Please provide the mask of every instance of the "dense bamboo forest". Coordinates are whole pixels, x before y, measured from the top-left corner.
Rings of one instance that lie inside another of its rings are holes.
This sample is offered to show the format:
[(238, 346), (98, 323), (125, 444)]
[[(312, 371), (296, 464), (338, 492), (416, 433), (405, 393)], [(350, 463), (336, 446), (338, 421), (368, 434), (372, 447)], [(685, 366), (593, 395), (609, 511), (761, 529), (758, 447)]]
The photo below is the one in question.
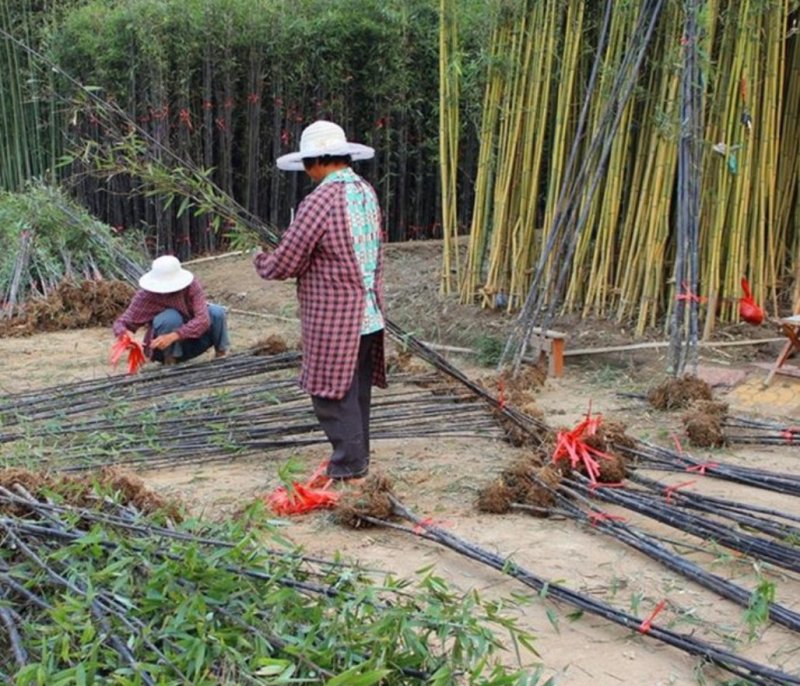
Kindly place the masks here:
[(508, 64), (490, 62), (483, 112), (480, 159), (467, 265), (461, 282), (463, 300), (517, 309), (527, 300), (532, 319), (548, 308), (633, 322), (637, 334), (663, 321), (675, 302), (699, 301), (708, 334), (716, 319), (735, 319), (742, 276), (750, 278), (759, 299), (773, 311), (790, 306), (800, 243), (800, 68), (799, 3), (794, 0), (712, 0), (697, 2), (695, 115), (692, 136), (697, 158), (684, 172), (698, 183), (698, 273), (694, 288), (676, 275), (680, 145), (690, 131), (683, 80), (689, 46), (685, 17), (691, 2), (637, 0), (623, 3), (543, 2), (508, 4), (494, 26), (490, 54), (508, 58)]
[[(333, 3), (327, 0), (132, 0), (58, 0), (48, 3), (3, 1), (2, 24), (11, 34), (42, 53), (42, 61), (17, 45), (4, 40), (0, 88), (5, 108), (0, 115), (13, 123), (0, 143), (4, 162), (0, 184), (7, 189), (19, 188), (29, 177), (51, 173), (66, 141), (102, 141), (119, 133), (107, 129), (95, 109), (47, 67), (47, 59), (121, 109), (152, 137), (198, 167), (213, 170), (210, 179), (252, 213), (275, 226), (286, 226), (291, 210), (308, 190), (302, 175), (279, 173), (272, 162), (279, 154), (296, 148), (302, 128), (318, 117), (338, 121), (353, 138), (377, 148), (375, 160), (358, 167), (378, 188), (391, 241), (441, 236), (438, 155), (438, 6), (428, 0), (345, 0)], [(152, 250), (172, 250), (181, 256), (218, 249), (219, 234), (209, 230), (207, 217), (178, 216), (177, 207), (170, 209), (136, 179), (122, 173), (101, 180), (77, 163), (59, 171), (60, 178), (92, 212), (114, 227), (145, 228)], [(471, 183), (461, 182), (461, 224), (468, 222)], [(462, 80), (479, 93), (477, 57)], [(484, 27), (474, 23), (461, 29), (474, 48)], [(467, 155), (477, 155), (477, 140), (463, 147)], [(465, 108), (477, 119), (479, 108), (473, 99)]]
[[(227, 248), (226, 226), (217, 213), (185, 204), (158, 184), (182, 161), (276, 231), (288, 223), (292, 209), (309, 188), (302, 175), (278, 173), (273, 159), (296, 147), (302, 127), (317, 117), (340, 121), (350, 137), (376, 147), (376, 158), (358, 168), (378, 188), (390, 240), (444, 237), (442, 289), (484, 306), (609, 317), (630, 323), (638, 334), (669, 319), (676, 302), (697, 302), (706, 336), (718, 320), (736, 320), (741, 277), (748, 277), (757, 299), (775, 313), (796, 301), (800, 239), (800, 0), (640, 0), (599, 2), (548, 0), (95, 0), (0, 0), (0, 121), (0, 187), (17, 191), (33, 177), (58, 183), (115, 231), (141, 234), (151, 253), (170, 251), (183, 257)], [(682, 190), (692, 186), (698, 233), (687, 258), (697, 260), (692, 284), (676, 275)], [(687, 82), (687, 7), (697, 12), (693, 83)], [(131, 165), (124, 146), (140, 145), (146, 135), (147, 165)], [(460, 264), (454, 237), (470, 234), (465, 263)], [(102, 116), (94, 96), (115, 107), (120, 117)], [(682, 140), (693, 152), (688, 165), (678, 158)], [(687, 127), (686, 93), (693, 92), (692, 125)]]

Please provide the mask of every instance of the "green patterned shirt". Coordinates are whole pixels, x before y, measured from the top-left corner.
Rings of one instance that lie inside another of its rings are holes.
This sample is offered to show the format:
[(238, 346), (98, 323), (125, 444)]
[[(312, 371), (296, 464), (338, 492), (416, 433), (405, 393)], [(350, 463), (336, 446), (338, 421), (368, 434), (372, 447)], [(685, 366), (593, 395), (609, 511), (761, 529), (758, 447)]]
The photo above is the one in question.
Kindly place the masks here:
[(362, 335), (375, 332), (384, 328), (384, 320), (378, 306), (374, 288), (380, 248), (380, 232), (379, 209), (374, 194), (368, 184), (351, 169), (347, 167), (327, 175), (320, 185), (335, 182), (344, 183), (346, 191), (347, 213), (355, 254), (360, 266), (367, 295), (361, 330)]

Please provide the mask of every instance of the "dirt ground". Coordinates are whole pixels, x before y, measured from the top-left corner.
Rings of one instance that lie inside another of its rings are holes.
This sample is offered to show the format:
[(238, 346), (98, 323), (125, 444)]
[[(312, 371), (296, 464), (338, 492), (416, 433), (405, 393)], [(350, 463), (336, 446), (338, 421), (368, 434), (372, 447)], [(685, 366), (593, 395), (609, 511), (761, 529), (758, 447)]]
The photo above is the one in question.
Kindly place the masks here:
[[(645, 618), (663, 598), (668, 605), (655, 622), (789, 672), (800, 675), (800, 640), (791, 632), (771, 623), (750, 641), (743, 610), (591, 528), (556, 517), (537, 519), (524, 514), (488, 515), (475, 511), (476, 493), (522, 451), (496, 439), (424, 438), (375, 442), (372, 463), (392, 479), (399, 497), (414, 511), (465, 538), (508, 557), (539, 576)], [(280, 521), (280, 530), (313, 555), (330, 557), (337, 551), (368, 566), (406, 577), (431, 564), (460, 590), (477, 589), (486, 597), (526, 597), (515, 611), (522, 626), (533, 632), (539, 656), (524, 655), (525, 664), (543, 664), (556, 683), (574, 686), (728, 684), (726, 674), (678, 650), (594, 616), (571, 617), (574, 609), (540, 597), (507, 577), (417, 537), (389, 529), (348, 530), (337, 526), (326, 512)], [(537, 404), (551, 427), (573, 427), (589, 409), (624, 423), (632, 435), (669, 446), (681, 440), (680, 413), (656, 412), (638, 400), (619, 396), (619, 392), (642, 392), (662, 379), (666, 364), (661, 348), (567, 358), (564, 376), (550, 379), (537, 392)], [(390, 318), (427, 341), (476, 348), (489, 337), (501, 340), (511, 320), (508, 316), (463, 305), (438, 295), (439, 255), (435, 242), (389, 246), (387, 253), (387, 296)], [(144, 472), (144, 479), (161, 493), (182, 498), (195, 513), (221, 518), (278, 485), (277, 466), (292, 453), (311, 470), (328, 454), (323, 445), (270, 456)], [(213, 299), (228, 306), (233, 347), (239, 351), (270, 334), (280, 334), (292, 345), (299, 339), (293, 284), (261, 282), (243, 256), (192, 264)], [(90, 329), (0, 340), (3, 368), (0, 389), (4, 393), (121, 373), (109, 369), (110, 330)], [(786, 419), (787, 424), (797, 423), (800, 412), (800, 381), (777, 376), (769, 393), (760, 388), (764, 365), (776, 356), (778, 343), (751, 347), (704, 350), (700, 369), (716, 386), (717, 397), (731, 403), (733, 413)], [(800, 612), (800, 578), (795, 574), (764, 566), (758, 568), (741, 556), (725, 554), (710, 541), (702, 541), (626, 512), (628, 521), (670, 540), (674, 550), (751, 590), (762, 577), (775, 582), (777, 601)], [(786, 472), (797, 472), (800, 456), (794, 446), (693, 450), (695, 455)], [(800, 514), (798, 500), (693, 475), (691, 489)], [(564, 322), (568, 349), (632, 342), (616, 324)], [(473, 377), (491, 377), (493, 369), (479, 366), (476, 356), (449, 358)], [(649, 475), (668, 484), (686, 482), (687, 475), (653, 472)], [(740, 328), (718, 334), (729, 339), (742, 337)]]

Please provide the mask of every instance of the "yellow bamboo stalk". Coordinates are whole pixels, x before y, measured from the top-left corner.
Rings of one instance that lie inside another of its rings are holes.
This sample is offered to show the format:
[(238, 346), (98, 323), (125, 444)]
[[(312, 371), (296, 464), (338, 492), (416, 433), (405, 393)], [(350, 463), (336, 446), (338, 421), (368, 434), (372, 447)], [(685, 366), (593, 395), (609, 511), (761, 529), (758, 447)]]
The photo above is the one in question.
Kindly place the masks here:
[(512, 37), (511, 64), (511, 85), (504, 103), (505, 120), (501, 123), (497, 166), (498, 170), (494, 192), (494, 211), (492, 219), (492, 235), (486, 283), (484, 287), (484, 307), (498, 305), (497, 294), (508, 294), (510, 277), (511, 239), (517, 219), (514, 203), (514, 193), (519, 191), (515, 181), (517, 170), (516, 157), (520, 142), (523, 112), (518, 104), (527, 87), (528, 67), (532, 58), (533, 42), (528, 39), (529, 17), (524, 12), (518, 17)]
[[(575, 3), (569, 2), (561, 40), (563, 47), (556, 96), (555, 119), (552, 125), (552, 149), (549, 162), (549, 172), (546, 182), (546, 200), (543, 215), (540, 249), (546, 244), (556, 213), (559, 193), (563, 179), (569, 148), (571, 144), (570, 134), (575, 130), (574, 114), (580, 90), (576, 86), (578, 79), (584, 27), (584, 3)], [(539, 258), (535, 253), (532, 257), (532, 264)]]
[(562, 4), (556, 0), (549, 0), (541, 5), (531, 24), (533, 32), (542, 38), (533, 42), (536, 47), (530, 67), (529, 87), (522, 107), (526, 114), (523, 119), (521, 167), (519, 202), (520, 221), (512, 237), (512, 266), (507, 309), (512, 310), (524, 300), (530, 284), (530, 267), (537, 249), (537, 222), (538, 200), (542, 191), (542, 161), (547, 133), (551, 86), (558, 34), (563, 12)]
[(443, 262), (440, 289), (443, 294), (451, 294), (453, 283), (457, 283), (459, 270), (457, 198), (458, 140), (460, 127), (459, 116), (459, 88), (458, 45), (455, 0), (440, 0), (439, 49), (440, 100), (439, 115), (439, 133), (443, 250)]
[(494, 154), (500, 110), (498, 106), (505, 83), (503, 71), (498, 66), (500, 54), (504, 48), (509, 26), (497, 24), (493, 29), (490, 47), (490, 55), (486, 89), (483, 102), (479, 149), (476, 174), (474, 199), (467, 255), (467, 263), (461, 285), (461, 302), (473, 302), (477, 296), (488, 231), (488, 217), (490, 213), (491, 189), (494, 178)]

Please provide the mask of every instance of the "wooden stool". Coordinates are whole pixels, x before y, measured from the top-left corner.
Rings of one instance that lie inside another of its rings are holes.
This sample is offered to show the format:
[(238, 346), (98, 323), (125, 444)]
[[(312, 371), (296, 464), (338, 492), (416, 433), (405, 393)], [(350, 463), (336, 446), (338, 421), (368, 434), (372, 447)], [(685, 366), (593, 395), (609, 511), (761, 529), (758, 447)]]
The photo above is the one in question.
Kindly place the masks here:
[(539, 356), (545, 355), (548, 363), (548, 376), (561, 377), (563, 373), (563, 363), (566, 334), (564, 333), (552, 330), (543, 330), (536, 326), (531, 337), (530, 346), (539, 350)]
[(800, 315), (794, 315), (790, 317), (781, 318), (779, 321), (783, 334), (787, 337), (787, 341), (764, 381), (762, 385), (766, 386), (770, 384), (775, 373), (782, 367), (793, 351), (800, 351)]

